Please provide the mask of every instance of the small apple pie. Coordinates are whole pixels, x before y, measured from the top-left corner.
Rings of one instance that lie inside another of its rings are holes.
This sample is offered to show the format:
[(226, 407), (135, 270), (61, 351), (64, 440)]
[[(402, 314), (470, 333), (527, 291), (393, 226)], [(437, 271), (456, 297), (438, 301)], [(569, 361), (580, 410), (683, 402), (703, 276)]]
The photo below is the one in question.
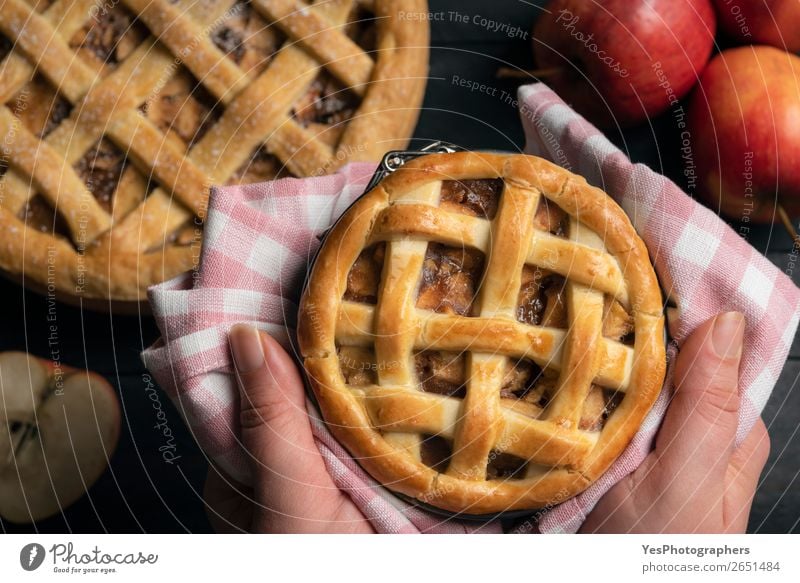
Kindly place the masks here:
[(282, 176), (308, 176), (330, 173), (351, 160), (378, 160), (387, 148), (404, 148), (416, 122), (427, 75), (428, 23), (403, 18), (404, 11), (426, 12), (426, 0), (247, 0), (114, 0), (3, 0), (0, 4), (0, 135), (4, 136), (0, 167), (0, 269), (67, 296), (139, 301), (149, 286), (195, 266), (210, 186), (262, 181)]
[(665, 372), (664, 322), (660, 289), (645, 246), (620, 206), (582, 178), (534, 156), (458, 152), (427, 155), (406, 163), (358, 200), (327, 234), (303, 293), (297, 332), (306, 374), (329, 428), (366, 470), (388, 488), (446, 511), (481, 515), (546, 506), (563, 501), (591, 485), (629, 444), (661, 389)]

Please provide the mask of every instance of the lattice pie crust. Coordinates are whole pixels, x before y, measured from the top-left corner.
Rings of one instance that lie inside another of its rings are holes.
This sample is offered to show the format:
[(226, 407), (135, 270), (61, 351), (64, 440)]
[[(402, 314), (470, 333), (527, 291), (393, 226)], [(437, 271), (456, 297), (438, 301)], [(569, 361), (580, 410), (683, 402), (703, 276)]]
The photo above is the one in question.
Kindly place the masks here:
[(304, 293), (297, 328), (306, 371), (328, 426), (364, 468), (387, 487), (448, 511), (481, 514), (542, 507), (568, 499), (593, 483), (630, 442), (660, 390), (665, 372), (664, 324), (661, 293), (645, 247), (622, 209), (602, 191), (588, 185), (584, 179), (531, 155), (433, 154), (405, 164), (352, 206), (325, 239)]
[(425, 0), (323, 0), (310, 5), (293, 0), (64, 0), (2, 0), (0, 6), (0, 130), (3, 140), (0, 162), (0, 269), (53, 289), (88, 298), (142, 299), (148, 286), (191, 268), (196, 262), (210, 185), (260, 181), (284, 175), (306, 176), (329, 173), (350, 160), (377, 160), (388, 149), (405, 147), (416, 121), (427, 74), (428, 30), (425, 22), (400, 18), (401, 11), (427, 11)]

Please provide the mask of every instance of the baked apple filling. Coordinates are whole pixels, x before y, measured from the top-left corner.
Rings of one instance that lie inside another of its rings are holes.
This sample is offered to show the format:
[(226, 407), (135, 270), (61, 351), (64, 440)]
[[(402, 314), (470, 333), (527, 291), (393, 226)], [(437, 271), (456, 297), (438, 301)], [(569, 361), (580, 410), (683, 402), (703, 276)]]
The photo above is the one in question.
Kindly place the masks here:
[(566, 281), (562, 276), (538, 267), (526, 265), (523, 269), (521, 280), (521, 286), (518, 298), (517, 319), (521, 322), (532, 325), (560, 328), (567, 328), (566, 309), (564, 301)]
[(446, 314), (470, 315), (474, 299), (476, 295), (483, 269), (484, 259), (482, 253), (474, 249), (449, 247), (438, 243), (428, 243), (424, 261), (416, 306), (420, 308)]
[(344, 300), (372, 304), (377, 304), (378, 291), (385, 254), (385, 243), (379, 243), (366, 248), (362, 251), (348, 274), (347, 283)]
[(507, 363), (501, 390), (501, 398), (508, 399), (520, 399), (543, 408), (547, 404), (555, 377), (548, 371), (544, 371), (535, 363), (525, 358), (515, 362), (511, 360)]
[(489, 456), (489, 462), (487, 466), (487, 470), (486, 479), (491, 480), (522, 479), (525, 475), (525, 471), (528, 464), (527, 460), (509, 454), (496, 451), (492, 451)]
[(420, 445), (420, 452), (422, 463), (441, 473), (446, 472), (452, 452), (452, 447), (449, 441), (439, 435), (422, 434)]
[[(102, 138), (74, 166), (76, 172), (103, 209), (110, 214), (112, 213), (114, 193), (126, 167), (126, 156), (109, 140)], [(69, 239), (69, 230), (66, 223), (43, 196), (35, 195), (25, 205), (18, 216), (29, 227), (43, 233), (49, 233), (61, 238)]]
[[(350, 119), (358, 106), (359, 100), (350, 90), (344, 87), (341, 83), (325, 70), (321, 70), (306, 92), (294, 105), (291, 111), (291, 116), (302, 126), (316, 131), (322, 139), (332, 145), (336, 142), (345, 122)], [(329, 127), (319, 126), (339, 126), (336, 132)]]
[(342, 346), (338, 348), (338, 356), (342, 374), (345, 380), (345, 384), (353, 386), (364, 386), (377, 384), (377, 367), (375, 361), (375, 356), (373, 351), (365, 348), (346, 346)]
[[(332, 148), (337, 144), (345, 126), (344, 122), (350, 119), (358, 106), (357, 98), (326, 72), (322, 71), (306, 92), (295, 104), (290, 115), (302, 126), (309, 129), (323, 142)], [(291, 175), (281, 160), (267, 151), (265, 147), (260, 147), (253, 155), (233, 176), (231, 183), (250, 183), (274, 179)]]
[(354, 2), (346, 23), (344, 30), (346, 35), (367, 53), (371, 53), (376, 50), (376, 17), (364, 7), (362, 3), (358, 2)]
[(95, 18), (91, 18), (70, 40), (69, 46), (76, 50), (84, 59), (93, 62), (107, 70), (111, 70), (128, 57), (149, 34), (146, 27), (120, 4), (104, 5), (103, 9), (97, 11)]
[(69, 230), (67, 224), (49, 203), (40, 195), (34, 195), (26, 204), (20, 212), (18, 216), (28, 227), (43, 233), (51, 234), (56, 237), (65, 239), (69, 238)]
[(111, 213), (113, 205), (113, 196), (126, 165), (127, 161), (124, 153), (117, 148), (113, 143), (103, 137), (98, 143), (83, 156), (74, 166), (76, 171), (103, 209)]
[(566, 237), (568, 222), (568, 214), (555, 203), (551, 201), (544, 196), (541, 196), (533, 219), (535, 227), (540, 230), (548, 232), (555, 236)]
[(473, 216), (491, 219), (495, 217), (499, 203), (499, 199), (503, 189), (503, 181), (499, 179), (481, 179), (477, 180), (446, 180), (442, 182), (440, 207), (445, 210), (467, 214)]
[[(38, 73), (25, 88), (21, 90), (17, 97), (13, 98), (10, 103), (12, 112), (19, 118), (27, 129), (40, 138), (44, 138), (54, 130), (64, 119), (68, 117), (72, 109), (72, 105), (54, 89), (52, 85)], [(36, 95), (35, 100), (27, 97), (31, 95)]]
[(622, 304), (609, 295), (605, 295), (604, 302), (603, 329), (602, 333), (604, 337), (625, 343), (629, 345), (633, 345), (634, 339), (634, 324), (632, 316), (622, 305)]
[(436, 351), (424, 351), (417, 353), (414, 357), (417, 379), (423, 391), (451, 397), (463, 398), (466, 393), (465, 381), (466, 377), (465, 370), (465, 353), (455, 353)]
[(2, 61), (11, 51), (13, 47), (13, 43), (4, 35), (0, 34), (0, 61)]
[(211, 41), (243, 70), (254, 75), (261, 73), (267, 66), (271, 59), (279, 49), (285, 38), (276, 25), (271, 25), (260, 16), (252, 7), (251, 2), (238, 2), (229, 12), (230, 16), (211, 33)]
[(617, 391), (603, 388), (593, 384), (586, 399), (579, 424), (579, 429), (589, 431), (600, 431), (608, 418), (619, 405), (623, 399), (623, 394)]
[(218, 102), (188, 70), (182, 68), (157, 91), (141, 107), (141, 112), (174, 142), (184, 148), (188, 148), (201, 139), (220, 117), (221, 113)]

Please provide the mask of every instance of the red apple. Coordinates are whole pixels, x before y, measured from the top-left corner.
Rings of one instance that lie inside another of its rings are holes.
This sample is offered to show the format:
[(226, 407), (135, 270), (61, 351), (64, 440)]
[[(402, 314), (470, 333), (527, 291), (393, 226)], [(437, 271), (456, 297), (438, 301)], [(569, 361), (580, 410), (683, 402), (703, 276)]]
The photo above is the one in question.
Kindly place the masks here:
[(766, 44), (794, 52), (800, 51), (800, 0), (714, 0), (721, 29), (731, 38), (743, 43), (752, 44)]
[(710, 208), (732, 218), (750, 222), (771, 222), (777, 203), (781, 203), (790, 215), (800, 215), (800, 57), (769, 46), (747, 46), (724, 51), (710, 62), (690, 102), (688, 116), (692, 148), (698, 179), (698, 194)]
[(20, 352), (0, 353), (0, 516), (12, 522), (25, 523), (43, 519), (56, 514), (80, 498), (105, 470), (118, 440), (120, 429), (120, 409), (116, 394), (110, 385), (99, 375), (56, 365)]
[(538, 69), (559, 71), (546, 79), (560, 95), (588, 119), (603, 127), (633, 125), (665, 111), (688, 93), (702, 72), (711, 54), (716, 26), (715, 16), (710, 0), (553, 0), (535, 23), (533, 44)]

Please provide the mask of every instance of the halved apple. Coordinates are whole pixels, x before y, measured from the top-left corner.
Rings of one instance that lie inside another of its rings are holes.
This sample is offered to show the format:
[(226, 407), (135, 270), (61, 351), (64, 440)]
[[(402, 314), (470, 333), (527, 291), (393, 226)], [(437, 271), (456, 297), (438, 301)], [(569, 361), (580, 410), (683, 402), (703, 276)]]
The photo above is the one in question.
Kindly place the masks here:
[(105, 470), (118, 441), (120, 429), (120, 406), (114, 390), (104, 379), (95, 373), (63, 367), (59, 369), (52, 363), (21, 352), (0, 353), (0, 516), (11, 522), (26, 523), (43, 519), (58, 513), (81, 497)]

